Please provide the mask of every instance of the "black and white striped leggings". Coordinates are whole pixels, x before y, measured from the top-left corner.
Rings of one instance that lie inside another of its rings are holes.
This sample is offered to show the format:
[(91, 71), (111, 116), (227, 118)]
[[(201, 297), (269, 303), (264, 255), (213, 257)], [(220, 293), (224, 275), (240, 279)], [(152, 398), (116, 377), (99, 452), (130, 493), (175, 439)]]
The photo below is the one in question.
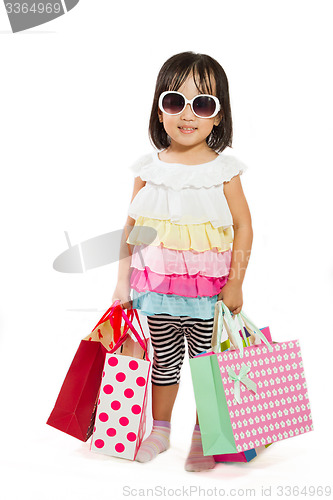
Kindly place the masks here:
[(155, 314), (157, 315), (147, 316), (147, 321), (150, 332), (151, 340), (154, 350), (154, 356), (152, 368), (152, 383), (156, 385), (167, 385), (178, 384), (180, 379), (180, 371), (183, 363), (185, 352), (185, 336), (188, 344), (188, 353), (190, 358), (211, 347), (211, 340), (213, 328), (214, 318), (206, 319), (187, 317), (189, 316), (174, 316), (167, 314)]

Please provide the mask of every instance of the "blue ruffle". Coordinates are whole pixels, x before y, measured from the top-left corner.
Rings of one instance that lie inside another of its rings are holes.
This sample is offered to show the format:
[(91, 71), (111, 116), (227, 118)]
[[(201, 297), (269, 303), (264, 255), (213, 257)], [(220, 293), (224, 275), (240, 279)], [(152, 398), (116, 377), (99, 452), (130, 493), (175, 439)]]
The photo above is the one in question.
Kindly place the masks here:
[(215, 308), (215, 304), (217, 300), (217, 294), (211, 297), (207, 296), (199, 296), (194, 298), (171, 294), (162, 294), (150, 291), (146, 292), (138, 292), (132, 288), (133, 300), (132, 308), (139, 309), (142, 315), (169, 314), (175, 316), (186, 316), (203, 319), (210, 319), (214, 317)]

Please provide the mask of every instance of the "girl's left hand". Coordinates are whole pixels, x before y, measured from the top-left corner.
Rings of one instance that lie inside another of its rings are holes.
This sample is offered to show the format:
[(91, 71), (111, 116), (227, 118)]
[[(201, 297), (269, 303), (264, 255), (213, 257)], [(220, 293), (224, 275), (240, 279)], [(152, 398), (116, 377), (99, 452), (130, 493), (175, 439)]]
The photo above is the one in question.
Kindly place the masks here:
[(223, 300), (224, 303), (233, 314), (238, 314), (242, 311), (243, 302), (242, 285), (228, 281), (221, 291), (218, 296), (218, 300)]

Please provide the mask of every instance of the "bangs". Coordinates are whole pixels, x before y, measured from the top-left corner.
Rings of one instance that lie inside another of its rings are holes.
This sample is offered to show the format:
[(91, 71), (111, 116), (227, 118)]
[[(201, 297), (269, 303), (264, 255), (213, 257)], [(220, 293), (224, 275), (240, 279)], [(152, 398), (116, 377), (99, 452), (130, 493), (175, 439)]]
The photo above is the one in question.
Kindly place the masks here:
[(194, 82), (199, 92), (203, 94), (208, 94), (213, 95), (213, 84), (211, 76), (212, 70), (208, 65), (204, 64), (200, 64), (200, 60), (199, 62), (192, 65), (184, 68), (178, 68), (174, 74), (166, 90), (177, 91), (191, 74), (192, 74)]

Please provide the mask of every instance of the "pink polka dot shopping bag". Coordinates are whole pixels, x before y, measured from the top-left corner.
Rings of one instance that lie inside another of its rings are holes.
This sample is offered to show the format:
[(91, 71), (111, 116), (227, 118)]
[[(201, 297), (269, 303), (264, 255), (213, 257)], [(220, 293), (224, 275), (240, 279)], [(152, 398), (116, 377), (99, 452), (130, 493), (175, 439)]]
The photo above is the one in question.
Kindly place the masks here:
[[(190, 365), (203, 446), (204, 455), (234, 454), (249, 450), (281, 440), (297, 436), (313, 430), (312, 419), (299, 341), (295, 340), (283, 342), (269, 342), (264, 335), (243, 312), (232, 317), (229, 310), (222, 301), (217, 301), (218, 314), (219, 324), (217, 331), (217, 338), (212, 338), (213, 350), (190, 360)], [(223, 324), (231, 342), (231, 348), (221, 352), (221, 343)], [(247, 339), (245, 348), (243, 342), (246, 338), (244, 324), (254, 341), (251, 346)]]
[(120, 326), (124, 314), (127, 318), (132, 319), (134, 312), (130, 310), (127, 317), (121, 306), (119, 301), (115, 301), (102, 317), (89, 335), (81, 341), (64, 381), (54, 407), (48, 419), (47, 424), (83, 441), (87, 441), (92, 434), (96, 410), (97, 400), (106, 353), (116, 344), (121, 336), (130, 328), (125, 321), (125, 326)]
[(94, 430), (90, 450), (112, 456), (134, 460), (142, 441), (146, 428), (147, 387), (151, 364), (148, 353), (148, 342), (144, 335), (136, 310), (134, 310), (142, 333), (142, 338), (137, 332), (129, 320), (125, 320), (137, 341), (135, 343), (127, 332), (119, 340), (111, 352), (106, 354), (98, 403)]

